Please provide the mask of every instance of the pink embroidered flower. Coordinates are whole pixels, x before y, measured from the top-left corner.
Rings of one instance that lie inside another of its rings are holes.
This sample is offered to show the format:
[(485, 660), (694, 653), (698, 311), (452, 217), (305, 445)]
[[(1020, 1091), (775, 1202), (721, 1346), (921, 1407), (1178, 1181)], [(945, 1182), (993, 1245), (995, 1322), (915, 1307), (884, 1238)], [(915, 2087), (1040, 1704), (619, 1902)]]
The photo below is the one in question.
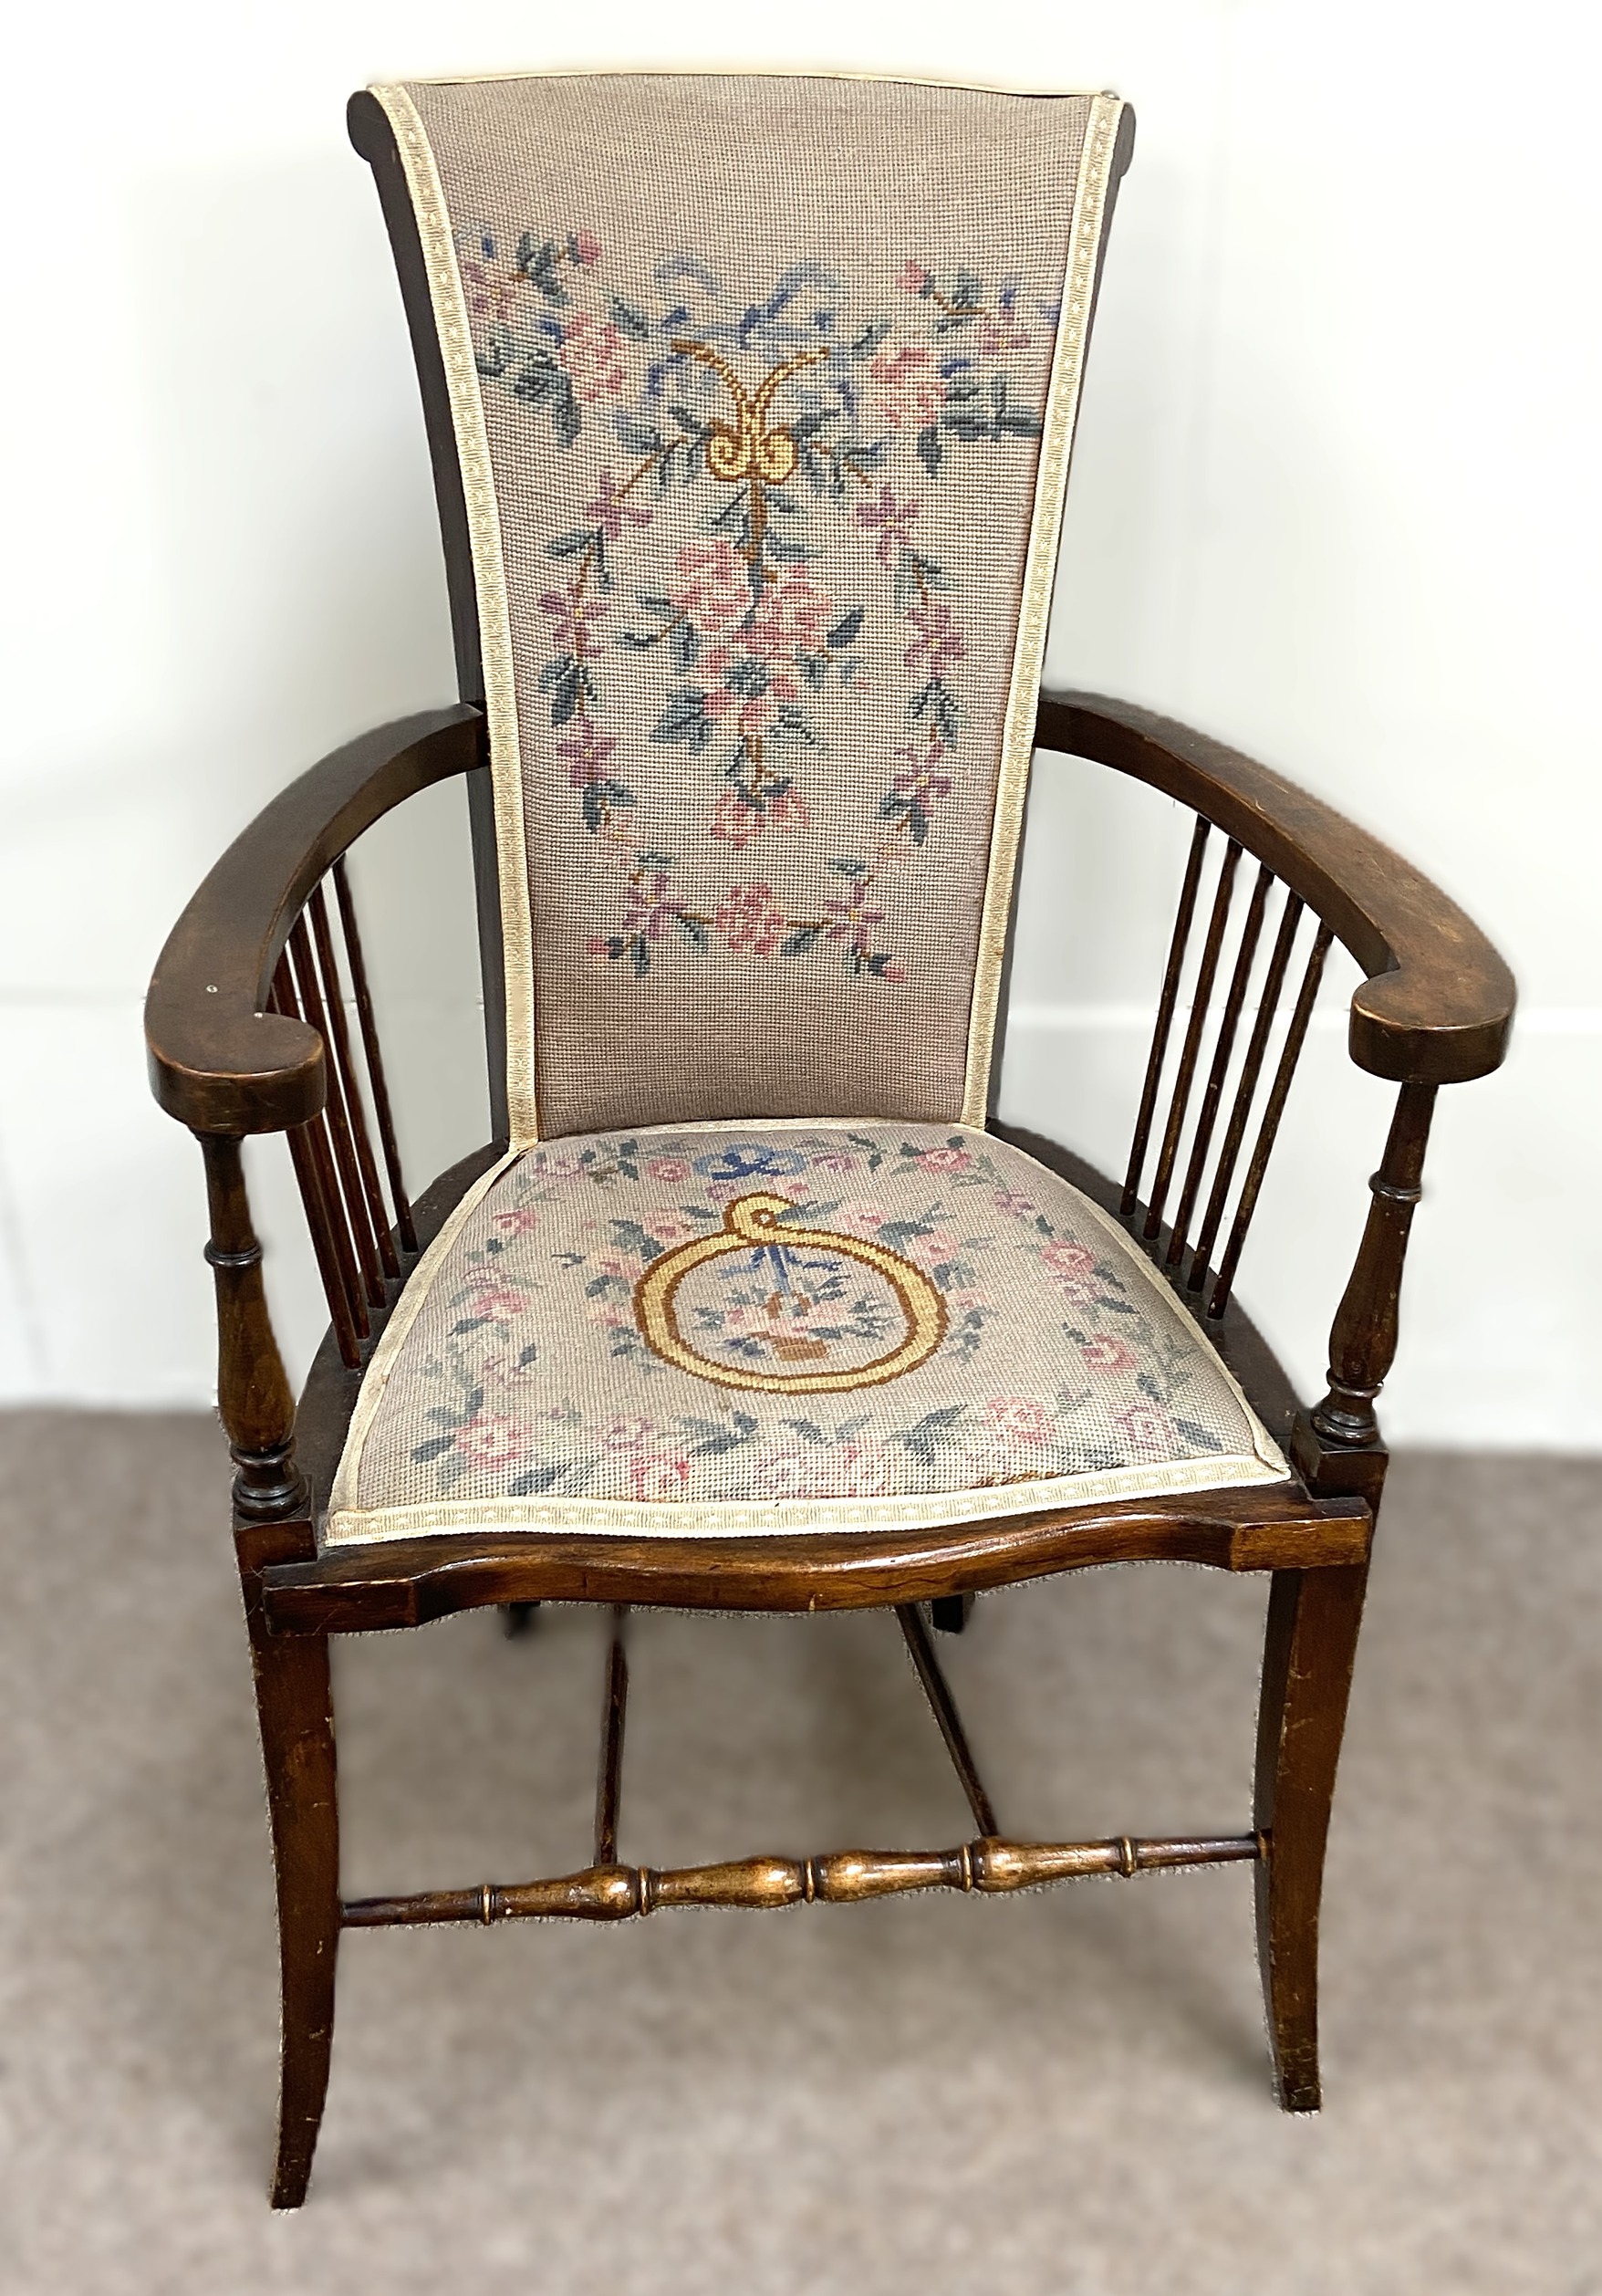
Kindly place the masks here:
[(527, 1294), (521, 1289), (498, 1279), (493, 1268), (484, 1268), (471, 1272), (468, 1278), (469, 1296), (464, 1304), (473, 1316), (493, 1321), (506, 1321), (528, 1313), (532, 1303)]
[(1172, 1460), (1184, 1456), (1184, 1448), (1165, 1410), (1147, 1401), (1114, 1415), (1114, 1424), (1124, 1430), (1131, 1452), (1137, 1456), (1151, 1460)]
[(505, 1415), (481, 1413), (456, 1431), (453, 1447), (469, 1462), (482, 1467), (493, 1468), (509, 1466), (523, 1456), (525, 1445), (523, 1434), (517, 1423)]
[(768, 819), (763, 809), (749, 803), (736, 790), (727, 789), (721, 795), (715, 807), (710, 832), (713, 839), (729, 843), (736, 851), (743, 851), (747, 844), (768, 826)]
[(1045, 1264), (1057, 1277), (1073, 1281), (1087, 1282), (1096, 1275), (1096, 1257), (1086, 1245), (1075, 1239), (1057, 1239), (1047, 1245), (1042, 1254)]
[(673, 1212), (656, 1212), (650, 1215), (647, 1224), (649, 1232), (660, 1244), (670, 1245), (690, 1240), (702, 1232), (696, 1225)]
[[(671, 928), (687, 905), (684, 898), (674, 891), (666, 871), (644, 871), (629, 885), (622, 924), (624, 939), (641, 934), (648, 941), (659, 942)], [(603, 941), (603, 950), (610, 945)]]
[(587, 715), (580, 718), (574, 733), (557, 744), (557, 756), (567, 761), (570, 785), (576, 788), (585, 788), (606, 778), (610, 759), (618, 746), (616, 738), (599, 732)]
[(536, 1207), (520, 1207), (497, 1213), (495, 1216), (495, 1226), (505, 1234), (517, 1234), (530, 1231), (537, 1227), (541, 1215)]
[(804, 1497), (809, 1493), (810, 1477), (808, 1459), (798, 1450), (777, 1450), (759, 1457), (749, 1470), (749, 1486), (754, 1497), (773, 1500)]
[(848, 1153), (832, 1151), (811, 1155), (810, 1162), (813, 1169), (834, 1174), (844, 1174), (856, 1170), (858, 1162), (857, 1157)]
[(853, 949), (864, 956), (871, 953), (872, 927), (884, 921), (884, 913), (866, 906), (870, 882), (865, 876), (851, 879), (849, 897), (845, 903), (830, 899), (823, 904), (826, 917), (832, 919), (826, 928), (826, 937), (830, 940), (848, 939)]
[(770, 662), (805, 652), (816, 652), (824, 647), (826, 631), (837, 617), (833, 602), (802, 570), (785, 574), (778, 583), (765, 587), (757, 601), (749, 629), (744, 635), (744, 642), (752, 655)]
[(570, 236), (569, 246), (575, 262), (582, 266), (593, 266), (601, 253), (600, 244), (591, 232), (580, 228)]
[(582, 660), (592, 649), (597, 641), (593, 627), (608, 611), (604, 601), (588, 597), (577, 586), (567, 592), (548, 591), (539, 596), (539, 608), (552, 621), (553, 642)]
[(1014, 1191), (999, 1190), (993, 1195), (992, 1201), (996, 1210), (1016, 1216), (1032, 1216), (1039, 1210), (1035, 1203), (1025, 1195)]
[(1051, 1415), (1040, 1401), (1018, 1396), (1001, 1396), (990, 1398), (987, 1407), (993, 1433), (1001, 1439), (1032, 1446), (1046, 1445), (1052, 1442), (1055, 1431)]
[(932, 351), (921, 347), (907, 346), (894, 352), (881, 351), (870, 361), (869, 373), (877, 388), (874, 405), (892, 428), (921, 428), (935, 420), (943, 402), (943, 385)]
[(897, 277), (897, 287), (907, 292), (921, 295), (931, 283), (931, 275), (925, 267), (911, 258), (907, 258)]
[(920, 807), (926, 815), (932, 811), (934, 805), (951, 792), (951, 777), (938, 774), (934, 769), (948, 754), (938, 736), (931, 736), (926, 746), (910, 745), (896, 749), (895, 756), (908, 768), (894, 777), (892, 786), (896, 793)]
[(603, 469), (598, 477), (596, 496), (585, 506), (583, 516), (610, 540), (619, 539), (625, 523), (640, 527), (651, 524), (652, 511), (619, 492), (618, 484), (610, 469)]
[(806, 830), (811, 826), (811, 817), (807, 807), (792, 788), (779, 792), (767, 799), (767, 814), (770, 826), (782, 829)]
[(681, 1498), (689, 1478), (689, 1461), (683, 1455), (666, 1452), (650, 1453), (638, 1447), (629, 1456), (629, 1476), (634, 1498), (639, 1501), (673, 1501)]
[(942, 601), (931, 601), (912, 609), (909, 618), (921, 635), (904, 653), (905, 667), (914, 671), (924, 665), (931, 678), (941, 676), (950, 664), (966, 658), (967, 650), (963, 634), (954, 621), (950, 606)]
[(762, 881), (732, 886), (723, 898), (716, 914), (716, 932), (735, 955), (770, 955), (776, 951), (787, 927), (785, 913), (775, 903), (771, 884)]
[(1139, 1358), (1125, 1343), (1110, 1335), (1101, 1334), (1093, 1337), (1081, 1347), (1081, 1353), (1084, 1361), (1093, 1369), (1109, 1374), (1122, 1373), (1135, 1369)]
[(866, 533), (877, 532), (876, 553), (879, 565), (889, 569), (901, 551), (910, 548), (910, 529), (921, 506), (915, 497), (900, 503), (887, 483), (876, 501), (858, 504), (854, 513), (855, 524)]
[(869, 1201), (856, 1201), (842, 1204), (832, 1216), (830, 1225), (846, 1232), (871, 1239), (890, 1216), (883, 1206)]
[(567, 322), (561, 350), (562, 361), (580, 399), (590, 403), (604, 395), (614, 398), (621, 397), (625, 381), (624, 342), (614, 323), (601, 322), (587, 312), (578, 312)]
[(961, 1172), (966, 1170), (972, 1162), (971, 1153), (962, 1148), (947, 1145), (920, 1152), (919, 1162), (925, 1169), (942, 1172)]
[(853, 1439), (840, 1447), (829, 1461), (827, 1472), (828, 1491), (832, 1496), (857, 1498), (881, 1497), (893, 1494), (897, 1490), (896, 1463), (882, 1446), (869, 1447)]
[(672, 1157), (653, 1159), (646, 1167), (650, 1177), (665, 1185), (679, 1185), (690, 1178), (691, 1167), (687, 1160)]
[(931, 1229), (928, 1234), (910, 1237), (909, 1247), (921, 1260), (930, 1265), (937, 1266), (954, 1258), (960, 1249), (960, 1242), (954, 1232), (948, 1228), (936, 1226)]
[(715, 632), (728, 629), (744, 618), (751, 606), (750, 574), (745, 563), (727, 539), (686, 544), (679, 550), (675, 563), (676, 583), (668, 592), (674, 610), (691, 619), (702, 631)]

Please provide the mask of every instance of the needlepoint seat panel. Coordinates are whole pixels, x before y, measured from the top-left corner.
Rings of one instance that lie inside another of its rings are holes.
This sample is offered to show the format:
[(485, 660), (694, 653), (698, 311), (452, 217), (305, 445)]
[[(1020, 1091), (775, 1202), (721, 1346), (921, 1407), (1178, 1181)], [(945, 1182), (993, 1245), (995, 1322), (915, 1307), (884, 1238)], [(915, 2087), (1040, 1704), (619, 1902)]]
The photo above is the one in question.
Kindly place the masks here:
[(493, 1527), (695, 1535), (922, 1527), (1087, 1502), (1276, 1480), (1288, 1469), (1233, 1381), (1137, 1245), (1077, 1190), (1010, 1144), (963, 1128), (870, 1124), (682, 1128), (577, 1136), (515, 1156), (473, 1190), (412, 1278), (369, 1372), (329, 1514), (329, 1543)]
[(1063, 487), (1122, 106), (1109, 98), (1027, 96), (874, 80), (622, 74), (380, 89), (411, 194), (461, 462), (496, 793), (512, 1143), (631, 1125), (809, 1116), (982, 1122)]

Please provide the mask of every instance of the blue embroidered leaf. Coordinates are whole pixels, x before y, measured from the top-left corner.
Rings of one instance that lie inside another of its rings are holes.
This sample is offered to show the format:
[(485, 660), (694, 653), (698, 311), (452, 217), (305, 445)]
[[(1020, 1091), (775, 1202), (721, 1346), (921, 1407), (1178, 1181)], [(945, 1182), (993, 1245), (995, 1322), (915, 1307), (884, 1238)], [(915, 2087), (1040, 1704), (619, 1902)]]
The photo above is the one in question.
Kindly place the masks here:
[(437, 1458), (453, 1448), (454, 1440), (453, 1435), (429, 1439), (413, 1449), (411, 1456), (413, 1462), (425, 1463)]
[(481, 1328), (491, 1320), (486, 1317), (480, 1316), (459, 1320), (451, 1329), (451, 1336), (456, 1336)]
[(676, 856), (652, 847), (641, 850), (638, 858), (642, 867), (659, 870), (671, 870), (675, 865)]
[(649, 943), (643, 935), (636, 935), (628, 945), (633, 975), (638, 979), (645, 977), (650, 969), (650, 951)]
[(681, 912), (675, 917), (675, 924), (683, 936), (697, 949), (703, 951), (710, 945), (708, 930), (699, 919)]
[(618, 1248), (630, 1253), (647, 1264), (661, 1256), (664, 1247), (656, 1238), (650, 1236), (639, 1221), (630, 1219), (615, 1219), (612, 1224), (613, 1239)]
[(862, 627), (865, 617), (864, 608), (857, 607), (851, 610), (826, 633), (826, 642), (832, 649), (845, 649), (855, 642)]
[(833, 859), (827, 864), (830, 871), (848, 879), (859, 879), (868, 873), (867, 864), (860, 860)]
[(925, 1464), (932, 1464), (937, 1450), (954, 1445), (958, 1439), (954, 1429), (967, 1408), (962, 1403), (933, 1410), (896, 1438)]
[(537, 1343), (530, 1342), (520, 1352), (516, 1360), (517, 1368), (525, 1368), (537, 1360), (538, 1352)]
[(829, 1439), (821, 1426), (810, 1420), (789, 1418), (781, 1423), (790, 1428), (805, 1440), (813, 1444), (822, 1445), (827, 1444)]
[(664, 444), (662, 434), (655, 425), (641, 421), (624, 408), (614, 412), (613, 422), (615, 431), (620, 442), (629, 451), (640, 455), (660, 452)]
[(642, 314), (620, 297), (614, 295), (611, 299), (609, 315), (612, 322), (622, 334), (635, 340), (647, 339), (651, 332), (650, 322)]
[(671, 652), (676, 666), (681, 670), (688, 670), (697, 659), (700, 650), (699, 635), (692, 623), (686, 621), (678, 624), (671, 632)]
[(881, 319), (871, 323), (849, 346), (850, 357), (859, 361), (869, 359), (884, 341), (890, 330), (890, 322), (887, 319)]
[(790, 933), (780, 944), (779, 955), (795, 955), (804, 954), (810, 950), (822, 936), (825, 929), (822, 925), (804, 925)]
[(507, 1485), (507, 1495), (515, 1498), (536, 1495), (550, 1490), (567, 1470), (567, 1462), (561, 1462), (527, 1470)]
[(919, 458), (931, 477), (939, 475), (943, 454), (943, 448), (939, 428), (932, 424), (921, 430), (918, 435), (917, 449)]
[(650, 736), (654, 743), (683, 745), (697, 754), (705, 749), (713, 737), (714, 726), (706, 708), (706, 694), (702, 689), (677, 689), (669, 695), (668, 703)]
[(1176, 1429), (1191, 1445), (1210, 1452), (1218, 1453), (1223, 1449), (1222, 1442), (1212, 1433), (1196, 1423), (1184, 1418), (1175, 1418), (1173, 1424)]
[(558, 558), (580, 554), (588, 548), (593, 548), (600, 538), (593, 530), (580, 529), (562, 535), (546, 544), (546, 555)]
[(1041, 435), (1042, 426), (1039, 417), (1028, 409), (1011, 408), (998, 418), (998, 429), (1032, 439)]
[(775, 741), (797, 740), (811, 747), (822, 747), (822, 739), (806, 714), (795, 704), (787, 704), (781, 708), (769, 728), (768, 739)]

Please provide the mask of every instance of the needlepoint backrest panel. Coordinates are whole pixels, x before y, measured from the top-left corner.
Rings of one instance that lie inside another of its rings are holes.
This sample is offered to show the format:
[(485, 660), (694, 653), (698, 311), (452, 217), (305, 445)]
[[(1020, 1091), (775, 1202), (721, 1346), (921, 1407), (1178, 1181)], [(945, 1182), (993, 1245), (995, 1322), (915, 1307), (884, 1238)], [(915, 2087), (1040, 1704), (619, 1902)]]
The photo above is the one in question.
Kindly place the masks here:
[(1063, 489), (1122, 106), (1116, 101), (843, 78), (620, 74), (415, 84), (373, 90), (390, 120), (418, 225), (466, 504), (492, 751), (508, 1010), (508, 1092), (513, 1141), (676, 1120), (836, 1115), (982, 1122)]

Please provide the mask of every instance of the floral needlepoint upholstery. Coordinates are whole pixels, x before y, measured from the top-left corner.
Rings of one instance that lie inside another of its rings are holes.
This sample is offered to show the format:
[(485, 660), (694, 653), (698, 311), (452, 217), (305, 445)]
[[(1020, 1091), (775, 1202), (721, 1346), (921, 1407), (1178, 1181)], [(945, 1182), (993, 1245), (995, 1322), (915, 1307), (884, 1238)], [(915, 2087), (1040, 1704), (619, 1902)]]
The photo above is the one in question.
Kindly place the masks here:
[(484, 1527), (692, 1535), (931, 1526), (1104, 1499), (1281, 1479), (1286, 1465), (1215, 1354), (1134, 1244), (1079, 1193), (1008, 1143), (965, 1127), (871, 1122), (661, 1128), (573, 1137), (513, 1155), (471, 1194), (415, 1276), (368, 1372), (332, 1500), (327, 1536), (334, 1543)]
[(497, 807), (513, 1143), (630, 1124), (879, 1110), (902, 1121), (980, 1120), (1066, 464), (1122, 107), (1115, 100), (859, 79), (641, 73), (419, 84), (375, 90), (390, 116), (415, 209), (459, 453)]

